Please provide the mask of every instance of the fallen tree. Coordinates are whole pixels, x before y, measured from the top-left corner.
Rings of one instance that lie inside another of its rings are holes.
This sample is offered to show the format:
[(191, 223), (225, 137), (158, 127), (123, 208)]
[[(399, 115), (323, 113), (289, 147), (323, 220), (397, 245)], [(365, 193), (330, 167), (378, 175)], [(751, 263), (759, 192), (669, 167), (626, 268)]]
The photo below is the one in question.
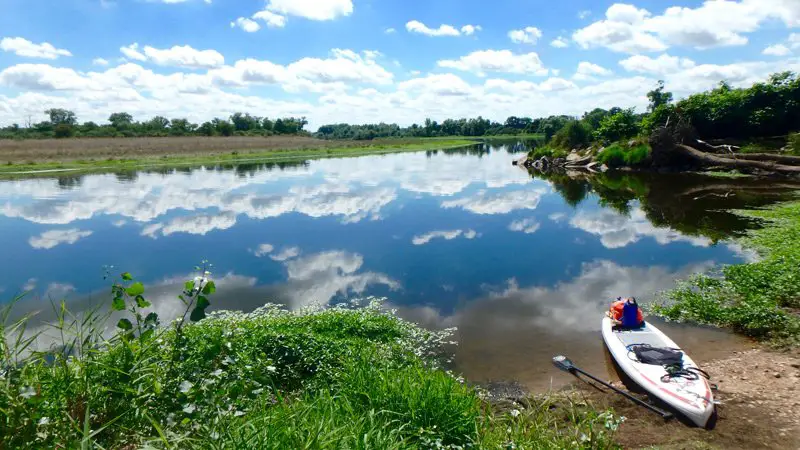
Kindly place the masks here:
[[(800, 174), (800, 165), (796, 165), (780, 164), (773, 160), (761, 160), (745, 159), (737, 155), (733, 157), (723, 157), (719, 155), (706, 153), (684, 144), (676, 144), (673, 151), (680, 152), (684, 155), (706, 165), (720, 166), (733, 169), (745, 170), (754, 169), (762, 170), (770, 172), (796, 175)], [(800, 160), (795, 162), (800, 163)]]

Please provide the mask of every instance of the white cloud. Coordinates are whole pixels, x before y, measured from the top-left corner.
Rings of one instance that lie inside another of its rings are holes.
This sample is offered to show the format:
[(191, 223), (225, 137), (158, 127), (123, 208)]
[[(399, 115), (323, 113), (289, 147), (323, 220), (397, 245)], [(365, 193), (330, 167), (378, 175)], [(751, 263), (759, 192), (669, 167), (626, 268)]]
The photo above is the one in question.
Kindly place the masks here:
[(271, 244), (263, 243), (265, 244), (261, 244), (255, 249), (250, 251), (257, 257), (260, 257), (265, 256), (273, 252), (274, 248)]
[(538, 39), (542, 37), (542, 31), (538, 28), (530, 26), (520, 30), (512, 30), (508, 32), (508, 36), (512, 42), (520, 44), (530, 44), (532, 45), (537, 43)]
[(796, 49), (800, 48), (800, 33), (791, 33), (787, 41), (789, 45), (792, 49)]
[(458, 29), (451, 25), (442, 24), (438, 28), (434, 29), (428, 27), (420, 21), (413, 20), (406, 23), (406, 30), (412, 33), (417, 33), (435, 37), (444, 36), (461, 36), (461, 32)]
[(565, 38), (560, 36), (550, 42), (550, 46), (557, 48), (565, 48), (569, 46), (569, 41)]
[(645, 213), (639, 208), (635, 208), (628, 217), (609, 210), (588, 213), (579, 211), (570, 221), (571, 226), (589, 233), (599, 236), (602, 245), (607, 248), (612, 249), (622, 248), (636, 242), (645, 237), (653, 238), (657, 243), (664, 245), (676, 242), (686, 242), (698, 247), (706, 247), (711, 245), (711, 240), (704, 237), (696, 237), (684, 235), (669, 228), (656, 227), (646, 218)]
[(352, 0), (269, 0), (266, 9), (277, 14), (293, 16), (319, 21), (326, 21), (348, 16), (352, 14), (354, 9)]
[(162, 66), (168, 66), (198, 69), (209, 69), (219, 67), (224, 64), (224, 56), (215, 50), (197, 50), (187, 45), (181, 46), (174, 46), (168, 49), (159, 49), (152, 47), (146, 46), (140, 51), (138, 43), (134, 43), (128, 46), (119, 49), (127, 58), (143, 62), (149, 61)]
[(552, 221), (558, 223), (559, 223), (565, 219), (566, 219), (567, 215), (564, 213), (553, 213), (548, 216), (548, 218)]
[(579, 80), (590, 80), (596, 77), (602, 77), (610, 75), (614, 73), (603, 67), (593, 63), (583, 61), (578, 64), (576, 72), (573, 78)]
[(237, 27), (248, 33), (253, 33), (258, 31), (261, 29), (261, 25), (255, 21), (248, 18), (243, 17), (239, 17), (234, 21), (230, 23), (231, 28)]
[(285, 27), (287, 20), (285, 16), (267, 10), (263, 10), (256, 13), (252, 16), (252, 19), (262, 20), (268, 27), (275, 28), (281, 28)]
[(398, 84), (398, 91), (405, 91), (418, 92), (424, 94), (433, 94), (443, 96), (464, 96), (469, 95), (472, 91), (471, 86), (465, 81), (456, 75), (452, 74), (432, 74), (424, 77), (411, 79)]
[(141, 235), (150, 237), (156, 239), (159, 231), (164, 237), (177, 233), (183, 233), (203, 236), (215, 230), (225, 230), (233, 227), (236, 223), (236, 215), (232, 213), (224, 213), (220, 214), (206, 214), (191, 216), (184, 216), (178, 217), (164, 224), (159, 223), (151, 224), (143, 228)]
[(84, 231), (77, 229), (57, 230), (51, 230), (43, 232), (42, 235), (31, 237), (28, 242), (31, 247), (35, 249), (51, 249), (62, 244), (74, 244), (79, 240), (93, 234), (93, 231)]
[(37, 44), (20, 37), (8, 38), (0, 39), (0, 50), (8, 52), (12, 52), (18, 56), (33, 58), (37, 58), (54, 60), (62, 56), (73, 56), (69, 50), (55, 48), (52, 44), (45, 42)]
[(446, 201), (441, 203), (441, 207), (446, 209), (455, 208), (461, 208), (472, 213), (483, 215), (506, 214), (516, 210), (520, 210), (524, 209), (533, 210), (537, 208), (542, 196), (544, 195), (544, 191), (539, 189), (533, 190), (499, 192), (489, 192), (485, 190), (481, 190), (472, 196), (459, 199)]
[(769, 46), (762, 51), (762, 54), (766, 55), (775, 56), (786, 56), (792, 53), (790, 49), (786, 45), (780, 44)]
[(300, 255), (301, 251), (298, 247), (285, 247), (279, 252), (270, 256), (270, 258), (276, 261), (286, 261), (296, 257)]
[(92, 62), (93, 65), (105, 66), (109, 65), (109, 61), (103, 58), (94, 58)]
[(800, 26), (800, 3), (792, 0), (707, 0), (698, 7), (669, 7), (660, 15), (654, 15), (649, 11), (631, 5), (617, 3), (608, 8), (605, 18), (575, 32), (573, 38), (584, 48), (605, 47), (618, 52), (636, 53), (666, 50), (669, 46), (676, 45), (704, 49), (723, 46), (738, 46), (748, 44), (748, 38), (744, 35), (756, 31), (765, 23), (771, 20), (781, 21), (788, 27)]
[(483, 30), (481, 29), (483, 28), (479, 25), (469, 25), (469, 24), (461, 27), (460, 31), (466, 36), (468, 36), (473, 35), (475, 32)]
[(579, 19), (584, 19), (590, 16), (591, 15), (591, 11), (589, 10), (581, 10), (583, 11), (579, 11), (578, 16)]
[(133, 60), (142, 62), (147, 61), (147, 57), (142, 53), (140, 52), (138, 43), (134, 43), (125, 47), (121, 47), (120, 50), (126, 58)]
[(525, 54), (515, 54), (508, 50), (485, 50), (473, 52), (456, 60), (441, 60), (437, 62), (437, 66), (471, 72), (481, 76), (485, 76), (487, 72), (494, 72), (543, 76), (548, 74), (548, 70), (543, 66), (542, 62), (537, 53), (533, 52)]
[(659, 75), (677, 72), (681, 70), (688, 69), (696, 66), (695, 62), (687, 58), (675, 57), (665, 53), (656, 58), (652, 58), (644, 55), (635, 55), (620, 61), (619, 63), (625, 70), (633, 72), (648, 73)]
[(392, 34), (396, 33), (396, 29), (391, 27), (386, 29), (385, 29), (384, 33), (387, 34)]
[(439, 239), (452, 240), (462, 236), (467, 239), (473, 239), (478, 236), (477, 232), (471, 229), (465, 230), (458, 229), (456, 230), (452, 230), (432, 231), (421, 235), (413, 236), (412, 242), (415, 246), (424, 245), (435, 239)]
[(518, 232), (522, 232), (526, 234), (532, 234), (539, 230), (541, 224), (534, 219), (530, 218), (528, 219), (516, 220), (511, 223), (508, 228), (512, 231)]

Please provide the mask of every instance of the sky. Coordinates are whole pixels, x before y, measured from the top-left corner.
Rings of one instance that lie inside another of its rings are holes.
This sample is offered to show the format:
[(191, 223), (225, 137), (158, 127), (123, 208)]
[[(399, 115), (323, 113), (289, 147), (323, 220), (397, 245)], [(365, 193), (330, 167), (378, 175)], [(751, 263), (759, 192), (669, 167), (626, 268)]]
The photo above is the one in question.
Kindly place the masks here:
[(586, 0), (214, 0), (4, 0), (0, 23), (0, 126), (45, 120), (45, 109), (57, 107), (73, 110), (81, 121), (105, 123), (112, 112), (129, 112), (139, 121), (158, 115), (201, 122), (240, 111), (268, 117), (306, 116), (312, 131), (323, 124), (392, 122), (407, 125), (425, 120), (480, 116), (501, 122), (510, 115), (540, 117), (556, 114), (579, 115), (596, 107), (634, 107), (643, 112), (647, 104), (646, 94), (661, 78), (678, 99), (713, 87), (724, 79), (735, 86), (746, 86), (783, 70), (800, 71), (800, 0), (634, 0), (630, 3)]

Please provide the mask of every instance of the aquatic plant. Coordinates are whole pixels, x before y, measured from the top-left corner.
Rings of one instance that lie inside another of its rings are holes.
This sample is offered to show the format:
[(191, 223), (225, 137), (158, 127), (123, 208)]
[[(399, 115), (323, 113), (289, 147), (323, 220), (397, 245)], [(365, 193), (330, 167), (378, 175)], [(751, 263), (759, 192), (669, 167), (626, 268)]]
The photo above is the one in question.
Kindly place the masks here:
[(739, 212), (739, 214), (763, 221), (764, 227), (750, 232), (742, 241), (743, 245), (754, 249), (760, 253), (761, 260), (752, 263), (728, 266), (722, 269), (721, 276), (699, 275), (681, 283), (674, 289), (666, 293), (663, 299), (655, 305), (654, 312), (672, 320), (691, 321), (729, 327), (746, 335), (769, 340), (780, 345), (800, 345), (800, 319), (795, 312), (800, 306), (800, 203), (792, 202), (761, 210)]

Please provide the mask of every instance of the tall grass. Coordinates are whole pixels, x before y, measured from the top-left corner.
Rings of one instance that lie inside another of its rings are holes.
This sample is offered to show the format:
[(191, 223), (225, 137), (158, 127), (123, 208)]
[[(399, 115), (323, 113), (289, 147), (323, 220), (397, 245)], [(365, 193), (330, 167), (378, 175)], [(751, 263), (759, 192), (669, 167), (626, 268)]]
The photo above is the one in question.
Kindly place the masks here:
[(598, 162), (612, 168), (625, 167), (634, 167), (641, 166), (649, 162), (651, 148), (646, 144), (638, 144), (631, 147), (627, 147), (617, 143), (606, 148), (598, 154), (597, 159)]
[[(613, 445), (613, 432), (602, 418), (611, 415), (586, 408), (575, 421), (547, 417), (545, 408), (524, 416), (491, 413), (477, 391), (441, 368), (449, 330), (430, 332), (388, 313), (377, 300), (356, 308), (351, 305), (292, 313), (270, 304), (251, 313), (223, 312), (204, 315), (215, 288), (204, 276), (188, 281), (181, 296), (187, 309), (182, 320), (158, 327), (142, 284), (125, 274), (113, 285), (111, 307), (73, 314), (64, 302), (55, 305), (56, 321), (33, 330), (31, 317), (9, 321), (11, 306), (0, 313), (3, 334), (0, 379), (0, 448), (206, 448), (211, 449), (362, 448), (495, 448), (523, 442), (531, 448), (606, 448)], [(111, 309), (124, 314), (111, 337), (105, 331)]]

